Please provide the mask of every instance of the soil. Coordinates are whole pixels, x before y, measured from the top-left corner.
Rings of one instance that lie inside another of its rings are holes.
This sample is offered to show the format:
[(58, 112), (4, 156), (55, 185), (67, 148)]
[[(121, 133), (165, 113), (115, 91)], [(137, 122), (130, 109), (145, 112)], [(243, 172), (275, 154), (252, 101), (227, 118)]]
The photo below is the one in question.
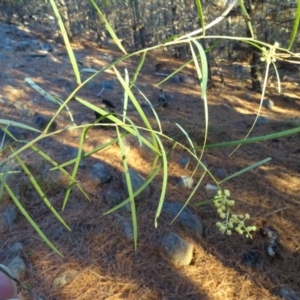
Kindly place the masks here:
[[(80, 167), (76, 178), (92, 201), (87, 200), (78, 188), (74, 187), (66, 205), (62, 210), (68, 179), (58, 172), (49, 172), (50, 165), (30, 148), (19, 155), (40, 184), (49, 200), (72, 230), (64, 230), (62, 235), (56, 234), (62, 226), (30, 185), (28, 178), (23, 172), (8, 177), (8, 184), (30, 215), (64, 257), (59, 257), (41, 239), (21, 213), (9, 230), (1, 230), (0, 261), (6, 263), (6, 251), (13, 242), (21, 242), (23, 246), (22, 256), (27, 266), (26, 273), (21, 280), (34, 294), (45, 299), (58, 300), (73, 299), (154, 299), (278, 299), (277, 290), (281, 287), (288, 287), (300, 293), (300, 246), (299, 194), (300, 164), (299, 160), (300, 138), (299, 133), (239, 147), (233, 154), (234, 146), (205, 150), (203, 160), (214, 175), (219, 167), (229, 175), (270, 156), (272, 161), (221, 184), (221, 188), (230, 190), (231, 196), (236, 202), (233, 210), (240, 214), (250, 213), (249, 225), (255, 225), (258, 229), (251, 240), (235, 233), (230, 236), (223, 235), (214, 224), (220, 220), (212, 205), (194, 206), (200, 202), (206, 200), (205, 185), (215, 183), (207, 174), (189, 204), (190, 209), (202, 220), (205, 231), (204, 237), (200, 239), (185, 231), (176, 223), (172, 224), (164, 217), (158, 218), (158, 228), (154, 228), (154, 218), (160, 194), (162, 174), (158, 175), (151, 184), (151, 196), (137, 206), (138, 226), (138, 246), (136, 251), (132, 242), (128, 242), (115, 225), (113, 214), (103, 215), (111, 208), (103, 201), (103, 193), (110, 187), (123, 193), (120, 175), (123, 171), (120, 149), (117, 143), (86, 158), (84, 167)], [(65, 100), (76, 85), (74, 76), (65, 48), (56, 44), (54, 53), (41, 53), (43, 57), (33, 57), (38, 52), (2, 50), (0, 63), (1, 73), (0, 87), (1, 95), (10, 101), (1, 105), (1, 119), (12, 120), (33, 126), (36, 114), (52, 117), (59, 107), (34, 90), (23, 80), (28, 77), (46, 91)], [(250, 90), (251, 83), (247, 66), (237, 62), (230, 63), (216, 59), (212, 64), (214, 86), (207, 93), (209, 117), (208, 144), (244, 139), (253, 124), (260, 104), (260, 94)], [(160, 86), (155, 86), (164, 78), (155, 74), (157, 64), (161, 63), (166, 70), (174, 70), (185, 62), (159, 53), (149, 53), (139, 75), (136, 84), (153, 104), (157, 104), (160, 89), (173, 96), (168, 107), (156, 106), (156, 111), (165, 134), (188, 146), (187, 139), (175, 124), (180, 124), (196, 145), (201, 146), (204, 140), (205, 122), (204, 106), (200, 96), (200, 86), (168, 81)], [(261, 107), (260, 115), (268, 118), (268, 123), (255, 126), (249, 137), (259, 136), (297, 127), (300, 119), (299, 76), (294, 72), (279, 69), (282, 89), (279, 94), (275, 77), (269, 80), (266, 97), (276, 103), (272, 111)], [(79, 146), (82, 129), (67, 129), (72, 125), (68, 112), (64, 109), (56, 119), (58, 128), (63, 130), (38, 142), (35, 146), (44, 151), (59, 164), (71, 159), (67, 149)], [(160, 255), (155, 246), (157, 239), (169, 230), (175, 230), (183, 237), (193, 243), (195, 250), (192, 264), (185, 267), (177, 267)], [(188, 168), (184, 170), (178, 163), (179, 158), (190, 155), (178, 145), (169, 157), (169, 177), (166, 200), (184, 203), (192, 191), (178, 186), (176, 178), (182, 175), (191, 176), (196, 166), (196, 161), (192, 159)], [(122, 55), (112, 48), (99, 48), (92, 42), (77, 39), (72, 45), (80, 68), (100, 69), (109, 64), (104, 58), (112, 54), (116, 59)], [(116, 83), (114, 90), (105, 90), (100, 98), (95, 96), (101, 91), (101, 82), (115, 79), (113, 68), (95, 78), (95, 83), (79, 91), (77, 96), (99, 106), (103, 97), (115, 103), (117, 113), (122, 113), (123, 89)], [(136, 170), (145, 177), (149, 176), (154, 156), (148, 148), (140, 147), (138, 141), (130, 137), (131, 149), (127, 157), (128, 165)], [(89, 130), (83, 148), (86, 153), (116, 137), (115, 127), (107, 130), (99, 126)], [(106, 162), (114, 178), (106, 184), (95, 184), (88, 176), (91, 166), (98, 161)], [(94, 111), (72, 99), (68, 104), (76, 124), (94, 123)], [(271, 228), (277, 233), (280, 242), (276, 255), (272, 257), (267, 255), (268, 238), (261, 235), (260, 230), (266, 227)], [(77, 275), (69, 284), (57, 289), (53, 285), (54, 279), (67, 270), (75, 270)], [(141, 57), (132, 57), (116, 66), (123, 78), (125, 67), (132, 77)], [(243, 264), (243, 256), (250, 250), (257, 252), (258, 262), (254, 267)], [(43, 28), (32, 26), (29, 33), (37, 39), (43, 39)], [(11, 199), (5, 192), (0, 205), (0, 212), (13, 203)], [(145, 108), (145, 112), (154, 129), (159, 129), (151, 109)], [(128, 110), (128, 115), (135, 123), (143, 125), (135, 110)], [(20, 299), (32, 299), (28, 292), (19, 286), (18, 290)], [(195, 76), (195, 68), (190, 65), (182, 73)], [(26, 130), (26, 141), (32, 140), (39, 135)], [(17, 42), (23, 39), (12, 31), (8, 36)], [(171, 143), (166, 139), (162, 139), (166, 149), (171, 149)], [(134, 88), (137, 99), (144, 100), (140, 92)], [(201, 169), (195, 173), (195, 179), (199, 179), (203, 173)], [(1, 155), (3, 160), (9, 153), (7, 149)], [(123, 210), (122, 214), (130, 219), (130, 213)], [(220, 70), (224, 77), (224, 85), (218, 74)], [(66, 170), (72, 173), (72, 166), (67, 166)], [(18, 170), (18, 166), (13, 162), (11, 167)], [(91, 74), (81, 73), (85, 79)], [(237, 72), (244, 66), (243, 73)]]

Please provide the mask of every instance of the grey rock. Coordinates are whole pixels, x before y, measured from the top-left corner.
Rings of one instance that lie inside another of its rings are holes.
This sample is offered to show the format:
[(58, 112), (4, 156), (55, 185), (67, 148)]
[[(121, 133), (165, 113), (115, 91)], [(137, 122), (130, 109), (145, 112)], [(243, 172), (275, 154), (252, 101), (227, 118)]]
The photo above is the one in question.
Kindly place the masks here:
[(108, 63), (112, 63), (115, 59), (112, 55), (101, 54), (100, 56), (100, 60), (101, 59), (108, 62)]
[(39, 41), (35, 40), (31, 40), (33, 41), (30, 41), (30, 49), (33, 51), (40, 50), (42, 49), (42, 45)]
[(101, 84), (102, 89), (101, 90), (97, 95), (97, 97), (101, 95), (102, 94), (104, 90), (113, 90), (115, 89), (114, 85), (115, 87), (116, 80), (111, 80), (109, 81), (103, 81)]
[(65, 232), (65, 228), (62, 226), (57, 227), (55, 230), (54, 230), (52, 234), (52, 238), (55, 240), (57, 240), (62, 237)]
[(87, 82), (81, 89), (82, 90), (86, 90), (84, 91), (88, 90), (92, 90), (98, 88), (98, 82), (95, 81), (95, 80), (91, 80)]
[(171, 82), (174, 83), (180, 83), (181, 81), (180, 75), (177, 74), (171, 77)]
[(5, 208), (2, 213), (2, 219), (4, 223), (4, 227), (8, 229), (12, 226), (15, 221), (17, 217), (17, 210), (15, 206), (9, 206)]
[(20, 255), (23, 249), (23, 244), (19, 242), (14, 242), (7, 250), (7, 256), (15, 256)]
[(196, 77), (189, 75), (181, 75), (180, 77), (180, 81), (183, 83), (190, 85), (196, 85), (199, 81)]
[[(80, 149), (76, 148), (71, 147), (70, 151), (70, 155), (72, 158), (76, 158), (78, 155), (79, 150)], [(80, 167), (84, 167), (85, 166), (85, 162), (82, 160), (80, 160), (79, 165)], [(81, 156), (82, 158), (85, 154), (85, 153), (82, 149)]]
[(192, 260), (193, 256), (193, 250), (194, 248), (192, 244), (185, 240), (175, 233), (170, 233), (168, 234), (162, 238), (160, 240), (161, 247), (160, 247), (162, 255), (166, 255), (175, 265), (180, 266), (186, 266), (190, 264)]
[[(178, 217), (177, 219), (184, 228), (194, 233), (199, 237), (201, 237), (203, 233), (203, 227), (200, 219), (196, 216), (186, 207), (185, 207)], [(164, 202), (163, 207), (163, 212), (167, 213), (168, 214), (173, 218), (175, 218), (182, 208), (184, 204), (173, 202)]]
[(214, 196), (216, 196), (219, 189), (217, 186), (209, 184), (208, 183), (205, 187), (207, 197), (210, 198), (214, 198)]
[(225, 170), (221, 168), (217, 168), (213, 170), (213, 174), (219, 179), (221, 179), (221, 180), (226, 178), (227, 176), (227, 174)]
[(122, 216), (116, 213), (114, 216), (114, 219), (118, 228), (122, 233), (124, 236), (128, 241), (132, 241), (134, 239), (134, 235), (133, 230), (132, 223), (131, 219), (130, 221), (125, 218)]
[(46, 43), (42, 45), (42, 50), (49, 52), (54, 52), (55, 49), (53, 44), (49, 43)]
[(288, 300), (300, 300), (299, 294), (298, 296), (295, 292), (295, 291), (288, 287), (282, 287), (278, 289), (277, 293), (281, 299)]
[(63, 287), (71, 283), (79, 273), (78, 271), (74, 270), (68, 270), (64, 272), (56, 278), (54, 279), (53, 284), (54, 289), (58, 289)]
[(193, 188), (194, 180), (193, 178), (186, 176), (183, 176), (179, 177), (177, 182), (178, 182), (179, 185), (190, 189)]
[(257, 120), (256, 124), (259, 125), (265, 125), (269, 123), (269, 121), (266, 117), (260, 116), (257, 118)]
[(109, 90), (113, 90), (116, 88), (114, 87), (115, 81), (113, 80), (111, 81), (103, 81), (101, 84), (102, 88)]
[(179, 166), (180, 166), (185, 169), (187, 168), (190, 162), (190, 159), (187, 157), (184, 157), (180, 158), (178, 162)]
[(259, 263), (259, 258), (257, 252), (254, 250), (251, 249), (244, 253), (244, 254), (241, 261), (244, 265), (252, 267), (257, 267)]
[(91, 169), (90, 178), (97, 183), (100, 184), (104, 183), (111, 179), (111, 175), (109, 170), (107, 166), (105, 164), (101, 163), (97, 163), (93, 165)]
[(262, 106), (270, 110), (273, 110), (275, 106), (275, 105), (273, 101), (268, 99), (264, 99), (262, 103)]
[[(132, 189), (133, 193), (136, 191), (145, 183), (145, 179), (137, 172), (133, 169), (129, 168), (131, 169), (128, 170), (131, 181)], [(140, 194), (135, 197), (135, 200), (140, 201), (145, 200), (149, 197), (150, 193), (150, 188), (148, 184), (140, 193)], [(129, 195), (127, 188), (125, 172), (123, 172), (121, 178), (127, 198)]]
[(12, 276), (18, 279), (22, 278), (24, 275), (26, 270), (26, 266), (24, 261), (20, 256), (16, 256), (8, 265), (8, 268), (11, 270)]
[(113, 189), (109, 189), (104, 192), (104, 199), (106, 203), (107, 204), (111, 207), (113, 207), (119, 204), (124, 200), (121, 194), (117, 191)]
[(15, 47), (15, 51), (23, 52), (24, 51), (28, 50), (31, 46), (30, 42), (28, 41), (20, 41), (20, 43), (19, 41)]
[[(52, 118), (41, 115), (34, 117), (34, 123), (39, 130), (43, 131), (45, 129)], [(48, 132), (52, 132), (55, 131), (58, 127), (56, 121), (53, 121), (50, 127)]]

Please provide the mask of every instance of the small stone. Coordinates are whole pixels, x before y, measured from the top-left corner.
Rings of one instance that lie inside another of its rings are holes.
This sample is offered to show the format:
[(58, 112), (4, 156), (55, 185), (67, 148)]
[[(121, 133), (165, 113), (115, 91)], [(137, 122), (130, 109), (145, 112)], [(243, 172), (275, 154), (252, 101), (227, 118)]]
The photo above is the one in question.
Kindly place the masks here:
[(31, 47), (31, 45), (29, 41), (22, 41), (18, 42), (15, 48), (15, 52), (16, 51), (22, 52), (25, 51)]
[(62, 226), (57, 227), (55, 230), (54, 230), (52, 234), (52, 238), (55, 240), (57, 240), (62, 237), (65, 232), (65, 228)]
[[(73, 146), (70, 150), (70, 155), (72, 158), (76, 158), (78, 155), (79, 149), (77, 148), (73, 148)], [(80, 168), (81, 167), (84, 167), (85, 166), (85, 162), (81, 159), (79, 163)], [(85, 154), (85, 153), (82, 149), (81, 156), (82, 158)]]
[(216, 168), (213, 173), (217, 178), (222, 180), (226, 178), (227, 176), (226, 171), (224, 169), (220, 168)]
[(214, 196), (216, 196), (219, 189), (217, 186), (209, 184), (208, 183), (205, 187), (206, 191), (206, 194), (208, 198), (214, 198)]
[(194, 179), (191, 177), (186, 176), (182, 176), (178, 178), (178, 184), (181, 186), (188, 187), (186, 188), (192, 189), (193, 187)]
[(99, 163), (97, 163), (93, 165), (91, 170), (90, 177), (93, 180), (97, 183), (100, 184), (104, 183), (110, 180), (111, 179), (111, 175), (109, 170), (107, 166), (105, 164)]
[(180, 166), (185, 169), (187, 168), (190, 162), (190, 159), (187, 157), (184, 157), (180, 158), (178, 162), (179, 166)]
[(269, 121), (266, 117), (260, 116), (257, 118), (257, 120), (256, 124), (259, 125), (265, 125), (269, 123)]
[(190, 264), (192, 260), (193, 256), (193, 252), (194, 248), (192, 244), (185, 240), (175, 233), (169, 233), (169, 234), (160, 239), (161, 253), (163, 255), (167, 255), (167, 256), (175, 265), (180, 266), (186, 266)]
[(300, 299), (299, 295), (296, 294), (294, 290), (288, 287), (282, 287), (278, 289), (277, 293), (281, 299), (288, 300), (300, 300)]
[(116, 213), (114, 216), (115, 221), (117, 225), (117, 226), (121, 232), (122, 232), (124, 236), (128, 241), (132, 241), (134, 239), (134, 235), (133, 231), (132, 222), (128, 220), (120, 215)]
[[(38, 129), (42, 131), (45, 129), (52, 118), (40, 115), (34, 118), (34, 122)], [(56, 130), (58, 126), (57, 125), (56, 121), (54, 120), (50, 126), (48, 132), (52, 132)]]
[(113, 80), (109, 81), (103, 81), (101, 84), (102, 88), (105, 89), (109, 90), (113, 90), (115, 89), (114, 85), (115, 81)]
[(9, 206), (5, 208), (2, 213), (2, 219), (4, 223), (4, 227), (8, 229), (12, 226), (15, 221), (17, 217), (17, 210), (15, 206)]
[(171, 82), (174, 83), (180, 83), (181, 82), (181, 78), (180, 75), (177, 74), (171, 77)]
[(180, 81), (183, 83), (190, 85), (196, 85), (199, 81), (196, 77), (189, 75), (181, 75), (180, 77)]
[[(129, 168), (131, 169), (128, 170), (131, 181), (132, 189), (133, 193), (139, 189), (145, 182), (145, 179), (137, 172), (133, 169)], [(150, 195), (150, 189), (149, 185), (145, 187), (135, 198), (135, 200), (139, 201), (146, 200)], [(126, 172), (122, 173), (122, 181), (127, 198), (128, 196), (129, 198), (129, 192), (128, 194), (126, 179), (125, 173)]]
[(245, 253), (244, 254), (242, 258), (242, 264), (252, 267), (257, 267), (259, 262), (259, 260), (257, 252), (253, 250), (250, 250)]
[(23, 260), (20, 256), (17, 256), (9, 263), (8, 268), (11, 270), (12, 276), (18, 279), (20, 279), (24, 276), (26, 268), (26, 266)]
[(7, 252), (7, 256), (15, 256), (20, 255), (23, 249), (23, 244), (19, 242), (15, 242), (8, 248)]
[[(200, 219), (196, 216), (186, 207), (182, 210), (182, 211), (177, 218), (177, 219), (183, 227), (201, 237), (203, 233), (203, 227)], [(175, 203), (169, 202), (164, 202), (163, 207), (163, 212), (165, 212), (169, 214), (172, 218), (175, 218), (182, 208), (184, 204), (173, 202)]]
[(46, 43), (42, 45), (42, 50), (49, 52), (54, 52), (54, 45), (50, 43)]
[(268, 99), (264, 99), (262, 103), (262, 106), (270, 110), (273, 110), (275, 105), (273, 101)]
[(104, 192), (104, 199), (107, 205), (108, 204), (110, 207), (114, 207), (119, 204), (124, 200), (121, 194), (117, 191), (113, 189), (109, 189)]
[(79, 273), (78, 271), (74, 270), (67, 270), (60, 275), (53, 281), (53, 285), (54, 289), (58, 289), (63, 287), (71, 283)]

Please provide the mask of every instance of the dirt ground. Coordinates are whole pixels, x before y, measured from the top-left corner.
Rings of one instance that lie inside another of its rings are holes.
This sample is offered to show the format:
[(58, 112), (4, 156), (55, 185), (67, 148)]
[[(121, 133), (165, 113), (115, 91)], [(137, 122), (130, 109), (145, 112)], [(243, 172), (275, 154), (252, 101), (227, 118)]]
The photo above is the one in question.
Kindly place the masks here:
[[(251, 217), (250, 224), (256, 225), (258, 229), (251, 240), (237, 234), (230, 236), (222, 235), (214, 224), (219, 220), (215, 210), (210, 204), (195, 208), (195, 204), (207, 199), (204, 187), (213, 181), (207, 175), (188, 206), (202, 220), (205, 232), (203, 238), (199, 239), (187, 234), (176, 222), (172, 225), (165, 218), (160, 218), (158, 228), (154, 228), (154, 218), (161, 187), (161, 173), (151, 185), (151, 196), (137, 207), (139, 229), (138, 248), (135, 252), (133, 243), (126, 241), (114, 224), (113, 215), (102, 216), (109, 208), (103, 200), (103, 194), (107, 187), (122, 191), (120, 175), (123, 171), (119, 146), (114, 145), (87, 158), (85, 167), (79, 169), (78, 180), (93, 202), (88, 202), (78, 190), (74, 189), (65, 210), (60, 211), (67, 184), (64, 178), (47, 171), (49, 166), (31, 150), (20, 155), (43, 187), (53, 206), (57, 209), (72, 231), (64, 230), (62, 235), (55, 234), (61, 226), (42, 201), (34, 192), (24, 174), (9, 178), (8, 182), (27, 210), (46, 235), (63, 254), (63, 259), (51, 251), (21, 214), (10, 230), (1, 231), (0, 260), (5, 264), (5, 251), (15, 240), (23, 244), (22, 256), (27, 266), (26, 273), (21, 281), (40, 297), (52, 300), (89, 299), (163, 299), (167, 300), (194, 299), (254, 299), (278, 299), (277, 290), (281, 287), (289, 287), (300, 294), (300, 226), (299, 215), (300, 139), (298, 134), (241, 147), (230, 156), (234, 148), (223, 148), (205, 151), (203, 159), (212, 173), (220, 167), (229, 175), (267, 157), (272, 157), (271, 161), (223, 184), (221, 188), (228, 189), (236, 203), (234, 210), (238, 213), (249, 213)], [(34, 126), (34, 113), (52, 116), (58, 107), (47, 101), (23, 81), (27, 76), (47, 91), (65, 100), (75, 81), (65, 50), (55, 45), (57, 50), (42, 57), (33, 57), (31, 50), (19, 52), (2, 50), (0, 94), (10, 102), (1, 105), (1, 118), (18, 121)], [(259, 106), (260, 95), (250, 90), (251, 82), (246, 68), (242, 75), (236, 71), (243, 64), (217, 61), (212, 66), (215, 86), (208, 91), (209, 121), (208, 144), (245, 138), (254, 120)], [(186, 140), (174, 123), (180, 124), (186, 130), (197, 145), (202, 145), (204, 128), (204, 110), (197, 85), (175, 84), (169, 81), (161, 87), (174, 97), (167, 108), (158, 107), (156, 111), (161, 121), (164, 133), (186, 144)], [(300, 125), (299, 75), (289, 71), (280, 70), (282, 93), (278, 95), (275, 79), (270, 80), (266, 97), (276, 103), (273, 111), (262, 107), (261, 114), (269, 120), (267, 124), (256, 125), (250, 137), (263, 135), (296, 127)], [(181, 268), (173, 266), (167, 259), (161, 256), (153, 245), (160, 235), (172, 228), (194, 244), (195, 250), (192, 264)], [(138, 86), (154, 105), (158, 100), (159, 88), (154, 86), (163, 78), (155, 75), (155, 65), (162, 61), (167, 69), (174, 69), (184, 62), (161, 54), (153, 53), (148, 56), (137, 81)], [(116, 58), (121, 55), (110, 48), (101, 49), (89, 41), (77, 41), (72, 45), (81, 68), (99, 69), (109, 63), (104, 58), (111, 54)], [(188, 169), (183, 169), (177, 164), (180, 158), (187, 155), (184, 150), (177, 147), (169, 158), (169, 179), (166, 200), (184, 203), (191, 191), (176, 185), (176, 175), (191, 175), (196, 164), (192, 160)], [(37, 146), (44, 150), (59, 163), (69, 160), (66, 146), (78, 147), (80, 130), (67, 130), (41, 141)], [(132, 139), (131, 151), (128, 155), (128, 164), (146, 177), (150, 170), (153, 156), (148, 149), (142, 148)], [(100, 159), (109, 165), (114, 178), (108, 183), (96, 186), (87, 176), (91, 166)], [(115, 130), (91, 129), (84, 145), (85, 153), (117, 136)], [(101, 89), (100, 82), (114, 79), (113, 71), (99, 75), (95, 84), (83, 89), (78, 95), (94, 104), (101, 103), (96, 96)], [(266, 226), (273, 228), (279, 237), (280, 243), (277, 255), (271, 258), (266, 253), (268, 239), (260, 234), (260, 229)], [(74, 100), (68, 104), (77, 124), (94, 121), (94, 113)], [(115, 103), (117, 112), (122, 112), (122, 89), (117, 85), (113, 91), (105, 90), (101, 96)], [(77, 275), (68, 285), (58, 289), (53, 287), (54, 280), (66, 270), (75, 270)], [(258, 252), (258, 264), (254, 267), (243, 264), (242, 257), (249, 249)], [(132, 75), (138, 63), (138, 58), (132, 58), (117, 66), (122, 75), (125, 66)], [(67, 112), (63, 111), (56, 120), (60, 129), (71, 125)], [(30, 34), (37, 39), (43, 39), (43, 31), (32, 28)], [(0, 205), (0, 211), (12, 203), (5, 193)], [(31, 299), (28, 292), (18, 287), (20, 299)], [(148, 110), (147, 114), (153, 127), (158, 128), (153, 116)], [(225, 81), (224, 88), (217, 72), (218, 68), (222, 70)], [(133, 110), (128, 115), (139, 124), (138, 116)], [(191, 66), (182, 73), (193, 74), (194, 70)], [(11, 33), (10, 38), (20, 42), (20, 37)], [(35, 136), (28, 132), (26, 139), (30, 140)], [(194, 177), (198, 180), (202, 174), (200, 170)], [(139, 93), (135, 91), (137, 98), (142, 99)]]

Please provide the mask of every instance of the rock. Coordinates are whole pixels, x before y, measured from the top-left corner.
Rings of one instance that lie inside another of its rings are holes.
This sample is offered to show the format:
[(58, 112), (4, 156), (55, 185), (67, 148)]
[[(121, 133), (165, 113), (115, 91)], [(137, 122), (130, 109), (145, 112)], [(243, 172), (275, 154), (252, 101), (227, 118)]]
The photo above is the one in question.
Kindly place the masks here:
[(215, 168), (217, 169), (214, 169), (213, 173), (217, 178), (222, 180), (226, 178), (227, 176), (226, 171), (224, 169), (220, 168)]
[[(185, 207), (177, 219), (184, 228), (194, 233), (199, 237), (201, 237), (203, 233), (203, 227), (200, 219), (196, 216), (186, 207)], [(172, 218), (175, 218), (182, 208), (184, 204), (173, 202), (175, 203), (169, 202), (164, 202), (163, 207), (163, 212), (165, 212), (169, 214)]]
[(49, 43), (46, 43), (42, 45), (42, 50), (49, 52), (54, 52), (55, 49), (53, 44)]
[(8, 229), (12, 226), (15, 221), (17, 217), (17, 210), (15, 206), (9, 206), (5, 208), (2, 213), (2, 218), (4, 225), (5, 228)]
[(196, 77), (189, 75), (181, 75), (180, 77), (180, 81), (183, 83), (190, 85), (196, 85), (199, 81)]
[(270, 110), (273, 110), (275, 105), (273, 101), (268, 99), (264, 99), (262, 103), (262, 106)]
[(57, 240), (62, 237), (66, 230), (65, 229), (63, 226), (60, 226), (56, 228), (52, 233), (52, 238), (55, 240)]
[(113, 90), (115, 89), (114, 84), (115, 86), (115, 80), (110, 80), (112, 81), (103, 81), (101, 85), (102, 87), (103, 88), (109, 90)]
[(209, 184), (208, 183), (205, 187), (206, 191), (206, 194), (208, 198), (214, 198), (214, 196), (216, 196), (219, 189), (217, 186)]
[(178, 162), (179, 166), (180, 166), (185, 169), (187, 168), (190, 162), (190, 161), (189, 157), (184, 157), (180, 158)]
[[(131, 181), (132, 189), (133, 193), (139, 189), (145, 182), (145, 179), (137, 172), (133, 169), (129, 168), (131, 169), (128, 170)], [(150, 189), (149, 185), (145, 187), (135, 198), (136, 201), (140, 201), (145, 200), (150, 196)], [(121, 177), (125, 192), (127, 197), (129, 197), (129, 193), (128, 193), (126, 181), (125, 172), (123, 172)]]
[[(40, 115), (34, 118), (34, 123), (38, 129), (42, 131), (45, 130), (45, 129), (52, 118), (50, 117), (48, 117)], [(48, 132), (52, 132), (56, 130), (58, 127), (56, 121), (54, 120), (51, 125), (48, 131)]]
[(107, 166), (105, 164), (101, 163), (97, 163), (93, 165), (91, 169), (90, 178), (98, 184), (101, 184), (106, 182), (110, 180), (111, 179), (111, 175), (109, 170)]
[(252, 267), (257, 267), (259, 263), (259, 260), (257, 252), (254, 250), (248, 250), (243, 256), (241, 262), (243, 264)]
[[(114, 207), (119, 204), (124, 200), (125, 200), (123, 196), (117, 191), (113, 189), (109, 189), (104, 192), (104, 199), (106, 203), (107, 204), (111, 207)], [(130, 206), (128, 202), (129, 209), (130, 211)], [(127, 205), (128, 204), (124, 205), (127, 206)]]
[(192, 189), (193, 187), (194, 179), (191, 177), (186, 176), (182, 176), (178, 178), (178, 184), (181, 186), (188, 187), (186, 188)]
[(181, 76), (177, 74), (171, 77), (171, 82), (174, 83), (180, 83), (181, 81)]
[(260, 116), (257, 118), (257, 120), (256, 124), (259, 125), (265, 125), (269, 123), (269, 121), (266, 117)]
[(6, 252), (8, 257), (10, 257), (20, 255), (23, 249), (23, 244), (19, 242), (14, 242), (8, 249)]
[[(78, 155), (79, 150), (80, 149), (76, 148), (71, 147), (70, 151), (70, 155), (72, 158), (76, 158)], [(80, 167), (84, 167), (85, 166), (85, 162), (81, 159), (79, 163), (79, 165)], [(82, 158), (85, 154), (85, 153), (82, 149), (81, 156)]]
[(291, 288), (287, 287), (282, 287), (278, 289), (277, 293), (280, 298), (286, 300), (300, 300), (299, 294), (298, 296)]
[(19, 42), (18, 42), (15, 48), (15, 51), (22, 52), (28, 50), (31, 46), (31, 45), (29, 41), (21, 41)]
[(192, 260), (193, 256), (193, 250), (194, 248), (192, 244), (188, 242), (183, 239), (178, 235), (175, 233), (170, 233), (160, 239), (160, 244), (161, 254), (163, 255), (167, 255), (167, 256), (175, 265), (180, 266), (186, 266), (190, 264)]
[(92, 79), (93, 80), (89, 80), (80, 90), (82, 91), (83, 89), (84, 91), (93, 90), (97, 88), (98, 88), (98, 84), (99, 84), (97, 81)]
[(103, 81), (101, 84), (102, 89), (101, 90), (97, 95), (98, 96), (100, 96), (104, 90), (114, 90), (114, 88), (115, 80), (110, 80), (112, 81)]
[(129, 241), (133, 241), (134, 237), (133, 229), (132, 225), (132, 221), (130, 219), (130, 221), (120, 215), (116, 213), (114, 216), (114, 219), (118, 228), (123, 234), (125, 238)]
[(20, 256), (17, 256), (9, 263), (8, 268), (11, 270), (12, 276), (18, 279), (20, 279), (24, 276), (26, 268), (26, 266), (23, 260)]
[(54, 289), (58, 289), (63, 287), (71, 283), (79, 273), (78, 271), (74, 270), (68, 270), (64, 272), (56, 278), (54, 279), (53, 284)]

